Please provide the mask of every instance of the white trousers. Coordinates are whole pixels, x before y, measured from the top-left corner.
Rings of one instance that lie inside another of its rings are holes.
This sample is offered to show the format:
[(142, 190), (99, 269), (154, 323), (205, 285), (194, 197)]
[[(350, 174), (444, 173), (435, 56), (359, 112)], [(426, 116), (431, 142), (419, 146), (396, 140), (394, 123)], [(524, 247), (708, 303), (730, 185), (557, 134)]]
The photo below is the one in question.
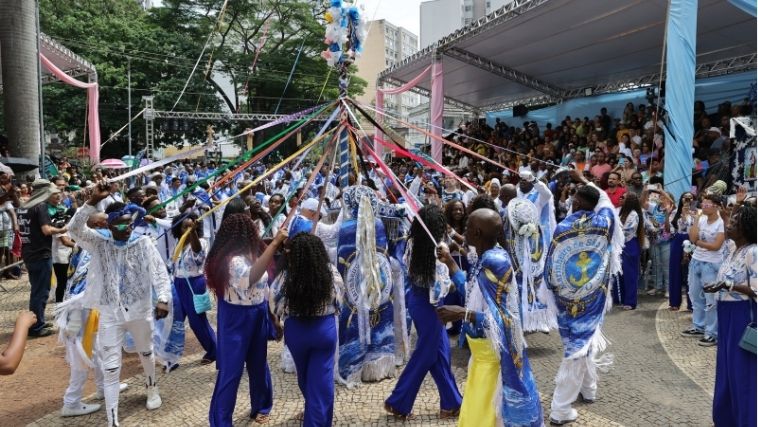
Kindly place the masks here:
[(153, 352), (153, 320), (150, 318), (133, 320), (124, 322), (116, 319), (101, 316), (98, 333), (98, 338), (103, 374), (103, 384), (105, 403), (109, 424), (113, 425), (118, 423), (118, 403), (120, 388), (120, 374), (122, 363), (122, 347), (124, 343), (125, 332), (129, 332), (133, 338), (144, 372), (147, 386), (155, 386), (155, 358)]
[[(88, 376), (89, 370), (87, 366), (81, 361), (76, 342), (72, 339), (66, 339), (66, 358), (69, 362), (70, 368), (70, 379), (69, 384), (64, 394), (63, 401), (64, 406), (73, 408), (80, 405), (83, 395), (83, 390)], [(93, 351), (94, 375), (94, 379), (98, 390), (103, 390), (103, 372), (98, 351)]]
[(590, 357), (586, 356), (575, 359), (563, 359), (556, 377), (556, 384), (551, 405), (551, 411), (550, 418), (559, 421), (572, 420), (577, 418), (577, 411), (571, 407), (578, 397), (580, 392), (585, 399), (595, 399), (597, 394), (597, 367)]

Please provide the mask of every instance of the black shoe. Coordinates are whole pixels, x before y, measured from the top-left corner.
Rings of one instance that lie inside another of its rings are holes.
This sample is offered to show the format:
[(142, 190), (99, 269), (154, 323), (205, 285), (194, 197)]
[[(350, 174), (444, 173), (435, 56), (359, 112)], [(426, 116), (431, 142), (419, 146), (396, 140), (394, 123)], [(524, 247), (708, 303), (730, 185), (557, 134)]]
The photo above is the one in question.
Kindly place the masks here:
[(688, 337), (696, 337), (703, 336), (705, 332), (695, 329), (696, 328), (691, 328), (679, 333), (683, 336)]
[(579, 393), (578, 400), (583, 403), (587, 404), (591, 404), (595, 403), (597, 399), (596, 398), (592, 399), (585, 398), (582, 393)]
[(704, 337), (698, 341), (698, 345), (705, 347), (711, 347), (717, 345), (717, 340), (713, 337), (706, 336)]
[(28, 335), (31, 337), (44, 337), (52, 335), (54, 332), (52, 329), (48, 328), (41, 328), (43, 329), (35, 330), (30, 330)]
[(564, 425), (569, 424), (574, 422), (576, 420), (556, 420), (552, 418), (550, 418), (550, 424), (553, 425)]

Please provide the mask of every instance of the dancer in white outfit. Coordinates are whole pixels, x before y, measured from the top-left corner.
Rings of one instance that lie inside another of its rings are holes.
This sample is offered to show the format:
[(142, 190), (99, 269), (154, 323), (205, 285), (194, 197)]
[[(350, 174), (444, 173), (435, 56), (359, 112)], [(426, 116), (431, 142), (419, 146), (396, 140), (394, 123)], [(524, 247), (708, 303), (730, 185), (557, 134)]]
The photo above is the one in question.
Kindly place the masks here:
[[(86, 222), (90, 215), (96, 212), (95, 206), (109, 195), (107, 188), (101, 185), (96, 188), (89, 200), (73, 217), (70, 224), (70, 233), (77, 243), (92, 255), (88, 285), (82, 297), (82, 303), (85, 308), (97, 308), (100, 314), (100, 320), (97, 341), (104, 371), (104, 395), (109, 425), (118, 425), (118, 403), (122, 350), (126, 331), (132, 335), (145, 373), (147, 392), (147, 409), (156, 409), (162, 405), (155, 379), (155, 360), (152, 347), (153, 309), (157, 318), (165, 317), (168, 313), (171, 295), (169, 278), (165, 266), (158, 251), (150, 238), (143, 236), (138, 237), (131, 235), (135, 213), (131, 207), (118, 202), (107, 207), (109, 237), (87, 227)], [(157, 297), (158, 304), (153, 307), (153, 291)]]

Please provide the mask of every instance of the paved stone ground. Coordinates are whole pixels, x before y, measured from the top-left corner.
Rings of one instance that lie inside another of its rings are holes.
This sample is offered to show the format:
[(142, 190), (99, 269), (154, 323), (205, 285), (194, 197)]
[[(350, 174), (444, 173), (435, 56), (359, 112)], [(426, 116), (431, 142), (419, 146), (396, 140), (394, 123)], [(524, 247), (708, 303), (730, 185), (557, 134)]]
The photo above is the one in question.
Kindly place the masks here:
[[(696, 340), (679, 336), (679, 332), (688, 326), (691, 316), (685, 312), (671, 313), (661, 298), (641, 297), (638, 309), (630, 312), (614, 310), (608, 315), (604, 329), (611, 342), (610, 350), (615, 356), (615, 362), (610, 372), (601, 375), (599, 386), (599, 401), (591, 405), (577, 404), (580, 416), (576, 426), (644, 426), (675, 425), (702, 426), (711, 425), (710, 414), (715, 363), (715, 348), (703, 348), (696, 345)], [(200, 353), (195, 352), (183, 358), (179, 369), (169, 374), (158, 374), (164, 404), (159, 410), (148, 412), (144, 406), (145, 401), (142, 375), (138, 374), (127, 379), (131, 387), (121, 396), (120, 415), (123, 426), (200, 426), (207, 425), (207, 412), (215, 378), (214, 366), (199, 366)], [(349, 389), (337, 386), (334, 426), (377, 426), (399, 424), (384, 413), (382, 403), (396, 383), (394, 379)], [(302, 402), (294, 375), (284, 374), (279, 368), (281, 344), (271, 342), (268, 348), (275, 391), (275, 400), (270, 426), (297, 426), (294, 416), (302, 410)], [(551, 335), (535, 334), (528, 336), (530, 358), (541, 393), (546, 417), (549, 412), (554, 377), (561, 359), (560, 339), (554, 331)], [(440, 421), (437, 417), (439, 400), (432, 379), (427, 377), (413, 409), (418, 418), (405, 424), (412, 426), (456, 425), (454, 421)], [(17, 311), (26, 305), (25, 282), (12, 282), (11, 292), (0, 294), (0, 336), (6, 341)], [(80, 426), (101, 425), (106, 419), (103, 411), (85, 417), (62, 419), (55, 411), (30, 424), (36, 426)], [(236, 426), (256, 425), (248, 420), (249, 406), (247, 379), (243, 378), (239, 392), (234, 422)], [(465, 381), (468, 351), (455, 348), (453, 352), (453, 370), (462, 390)], [(44, 392), (45, 384), (39, 384), (40, 393)], [(67, 377), (67, 371), (53, 374)], [(194, 341), (192, 334), (188, 332), (188, 339)], [(52, 340), (46, 345), (55, 346)]]

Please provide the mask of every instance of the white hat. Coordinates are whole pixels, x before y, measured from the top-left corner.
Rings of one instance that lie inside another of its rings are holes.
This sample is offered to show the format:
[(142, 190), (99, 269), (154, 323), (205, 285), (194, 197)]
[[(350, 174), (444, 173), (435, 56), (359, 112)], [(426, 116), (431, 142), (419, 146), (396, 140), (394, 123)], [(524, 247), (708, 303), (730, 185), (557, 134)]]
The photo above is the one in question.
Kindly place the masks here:
[(710, 132), (714, 132), (719, 134), (720, 136), (721, 134), (721, 130), (717, 127), (712, 127), (707, 131)]
[(528, 182), (532, 182), (536, 179), (535, 178), (531, 171), (524, 170), (519, 173), (519, 177), (524, 180)]
[[(319, 203), (318, 199), (314, 198), (308, 198), (301, 203), (301, 209), (306, 209), (315, 212), (317, 212)], [(321, 209), (321, 213), (322, 215), (326, 215), (325, 207), (322, 204)]]

